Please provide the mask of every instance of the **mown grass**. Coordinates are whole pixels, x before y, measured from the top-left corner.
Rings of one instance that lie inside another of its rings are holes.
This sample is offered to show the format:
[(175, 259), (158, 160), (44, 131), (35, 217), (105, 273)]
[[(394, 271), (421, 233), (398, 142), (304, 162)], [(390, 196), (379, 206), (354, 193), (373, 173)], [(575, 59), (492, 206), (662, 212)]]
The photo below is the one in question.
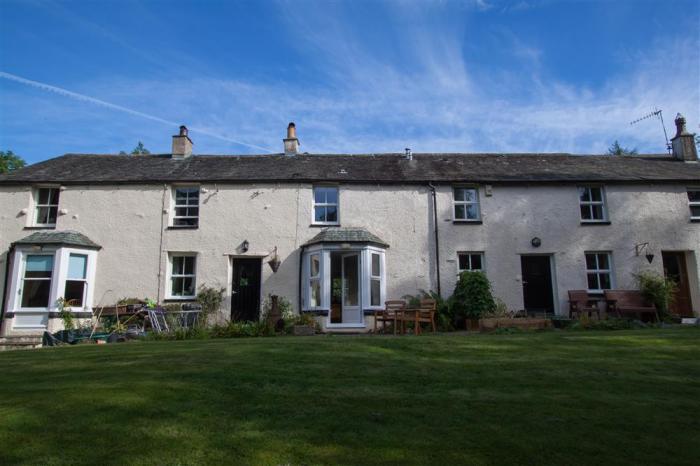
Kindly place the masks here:
[(459, 335), (412, 337), (350, 337), (332, 336), (137, 343), (0, 353), (0, 464), (354, 464), (551, 464), (555, 465), (696, 464), (700, 455), (700, 329), (604, 332), (565, 332), (509, 335)]

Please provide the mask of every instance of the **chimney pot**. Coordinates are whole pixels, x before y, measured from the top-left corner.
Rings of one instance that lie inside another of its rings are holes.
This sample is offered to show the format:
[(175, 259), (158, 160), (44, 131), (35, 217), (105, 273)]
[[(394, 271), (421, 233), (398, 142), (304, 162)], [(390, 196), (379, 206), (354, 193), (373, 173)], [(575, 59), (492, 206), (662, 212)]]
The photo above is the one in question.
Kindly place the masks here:
[(674, 158), (688, 162), (697, 162), (698, 160), (697, 148), (695, 144), (695, 134), (688, 132), (686, 128), (686, 119), (679, 112), (674, 120), (676, 127), (676, 135), (671, 139), (672, 151)]
[(412, 152), (410, 148), (405, 148), (405, 157), (407, 160), (411, 160), (413, 159)]
[(295, 123), (289, 122), (287, 129), (287, 138), (283, 139), (284, 147), (284, 151), (285, 155), (289, 156), (293, 156), (298, 153), (300, 144), (298, 139), (296, 135), (296, 130)]
[(172, 159), (181, 159), (189, 157), (192, 155), (192, 149), (193, 143), (188, 135), (188, 130), (185, 125), (181, 125), (179, 129), (179, 134), (172, 137)]

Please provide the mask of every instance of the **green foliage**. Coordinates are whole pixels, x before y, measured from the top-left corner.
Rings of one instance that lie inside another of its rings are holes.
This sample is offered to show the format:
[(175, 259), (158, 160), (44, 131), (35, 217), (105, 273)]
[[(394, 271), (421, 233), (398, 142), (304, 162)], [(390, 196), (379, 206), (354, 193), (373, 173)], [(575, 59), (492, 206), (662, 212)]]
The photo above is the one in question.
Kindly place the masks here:
[(149, 155), (150, 151), (149, 150), (145, 148), (144, 144), (140, 141), (138, 141), (138, 143), (136, 147), (130, 152), (130, 155)]
[(8, 173), (14, 170), (24, 167), (26, 163), (21, 157), (15, 154), (10, 150), (6, 151), (0, 151), (0, 174), (4, 173)]
[(313, 315), (309, 313), (302, 313), (300, 315), (295, 314), (288, 318), (284, 320), (284, 327), (285, 333), (290, 334), (293, 332), (293, 326), (304, 325), (309, 326), (313, 328), (316, 333), (320, 330), (317, 322)]
[[(288, 299), (283, 296), (278, 296), (277, 299), (278, 310), (283, 319), (291, 318), (294, 314), (292, 303)], [(268, 294), (263, 301), (262, 312), (261, 320), (267, 320), (268, 317), (272, 309), (272, 295)]]
[(573, 322), (566, 328), (572, 330), (624, 330), (639, 327), (639, 325), (628, 319), (609, 318), (604, 320), (590, 320), (592, 319), (578, 320)]
[(507, 306), (503, 300), (499, 298), (494, 298), (495, 305), (493, 309), (484, 313), (481, 317), (496, 318), (508, 318), (513, 317), (513, 313), (509, 310)]
[(635, 155), (638, 153), (636, 148), (630, 149), (621, 146), (619, 142), (616, 139), (613, 144), (609, 147), (607, 152), (609, 156), (610, 155), (618, 156), (623, 155)]
[(225, 288), (217, 288), (209, 287), (205, 285), (201, 285), (197, 294), (196, 300), (202, 307), (202, 314), (200, 317), (200, 321), (205, 322), (208, 315), (219, 310), (225, 293)]
[(643, 272), (635, 275), (639, 288), (644, 298), (656, 306), (657, 310), (663, 315), (668, 314), (669, 306), (673, 303), (677, 289), (676, 283), (671, 279), (653, 272)]
[(455, 317), (474, 319), (480, 318), (485, 314), (493, 312), (497, 307), (491, 292), (491, 285), (484, 272), (466, 271), (460, 274), (454, 293), (451, 299), (452, 303), (451, 306), (452, 312)]
[(130, 298), (124, 297), (126, 298), (121, 298), (117, 303), (117, 305), (128, 305), (139, 304), (143, 304), (146, 302), (138, 298)]
[(65, 330), (71, 330), (75, 329), (75, 323), (74, 318), (70, 309), (67, 305), (66, 301), (63, 297), (59, 297), (56, 301), (56, 305), (58, 309), (59, 316), (62, 320), (63, 324)]

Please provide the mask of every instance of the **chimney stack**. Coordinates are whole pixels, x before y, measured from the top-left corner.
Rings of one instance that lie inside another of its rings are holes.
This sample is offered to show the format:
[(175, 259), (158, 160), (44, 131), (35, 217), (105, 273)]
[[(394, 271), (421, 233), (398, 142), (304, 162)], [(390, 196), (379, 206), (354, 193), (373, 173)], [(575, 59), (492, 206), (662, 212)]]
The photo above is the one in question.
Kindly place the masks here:
[(295, 156), (298, 152), (300, 143), (296, 135), (296, 130), (294, 122), (290, 122), (287, 129), (287, 138), (283, 139), (284, 145), (284, 151), (285, 155), (290, 156)]
[(172, 159), (182, 159), (190, 157), (192, 154), (192, 149), (193, 143), (188, 135), (188, 130), (186, 126), (182, 125), (179, 130), (179, 134), (172, 137)]
[(679, 112), (674, 120), (676, 127), (676, 135), (671, 139), (673, 156), (677, 159), (689, 162), (697, 162), (698, 160), (697, 147), (696, 147), (693, 133), (689, 133), (686, 128), (686, 120)]

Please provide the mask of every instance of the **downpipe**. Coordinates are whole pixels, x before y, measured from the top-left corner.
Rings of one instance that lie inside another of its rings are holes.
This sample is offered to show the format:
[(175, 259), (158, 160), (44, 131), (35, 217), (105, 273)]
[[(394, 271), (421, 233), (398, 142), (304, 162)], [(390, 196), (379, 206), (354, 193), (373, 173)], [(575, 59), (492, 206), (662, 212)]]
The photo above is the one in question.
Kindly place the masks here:
[(437, 284), (437, 293), (440, 298), (441, 296), (441, 290), (440, 267), (439, 242), (438, 218), (437, 213), (436, 190), (435, 186), (430, 181), (427, 186), (431, 191), (432, 194), (433, 208), (434, 236), (435, 244), (436, 272)]

